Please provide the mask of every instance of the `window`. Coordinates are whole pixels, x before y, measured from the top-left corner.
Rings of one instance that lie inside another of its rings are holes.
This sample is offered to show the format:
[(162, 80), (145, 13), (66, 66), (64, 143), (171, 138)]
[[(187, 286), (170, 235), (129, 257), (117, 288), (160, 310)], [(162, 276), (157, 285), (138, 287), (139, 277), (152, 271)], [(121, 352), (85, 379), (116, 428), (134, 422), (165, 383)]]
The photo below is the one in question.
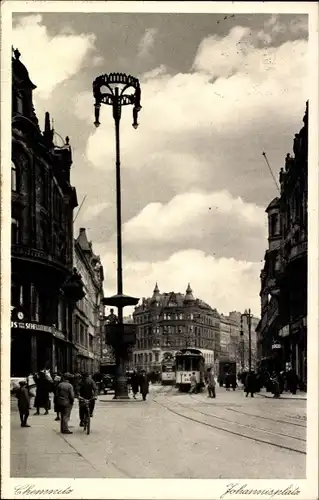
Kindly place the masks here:
[(275, 236), (279, 234), (279, 218), (278, 214), (272, 214), (270, 217), (270, 234), (271, 236)]
[(12, 280), (11, 285), (11, 305), (15, 307), (17, 307), (20, 305), (22, 305), (21, 300), (22, 285), (15, 283)]
[(33, 284), (31, 286), (31, 319), (34, 321), (39, 321), (39, 296), (38, 292)]
[(17, 219), (13, 218), (11, 220), (11, 244), (15, 245), (20, 243), (19, 225), (19, 221)]
[(89, 334), (89, 350), (92, 351), (93, 351), (93, 335)]
[(14, 161), (11, 161), (11, 187), (12, 191), (17, 192), (18, 192), (18, 185), (17, 170), (16, 163), (15, 165)]

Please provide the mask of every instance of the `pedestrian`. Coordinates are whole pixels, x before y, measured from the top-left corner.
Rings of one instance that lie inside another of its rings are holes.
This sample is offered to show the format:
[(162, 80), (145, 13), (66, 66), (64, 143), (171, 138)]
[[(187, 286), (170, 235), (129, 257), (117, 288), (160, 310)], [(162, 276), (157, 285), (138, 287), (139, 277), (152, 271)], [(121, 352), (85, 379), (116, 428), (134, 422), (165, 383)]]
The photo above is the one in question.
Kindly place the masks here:
[(56, 398), (57, 404), (60, 410), (61, 418), (60, 432), (63, 434), (72, 434), (68, 427), (68, 423), (70, 419), (72, 409), (74, 401), (74, 390), (72, 385), (70, 382), (70, 374), (66, 373), (63, 376), (56, 389)]
[(133, 394), (133, 398), (136, 399), (136, 396), (138, 392), (139, 388), (139, 378), (137, 373), (136, 370), (134, 370), (130, 381)]
[(139, 383), (140, 391), (142, 395), (143, 401), (146, 401), (146, 397), (149, 392), (149, 382), (148, 377), (144, 369), (142, 371), (139, 378)]
[[(79, 394), (78, 392), (79, 397), (89, 401), (89, 405), (90, 417), (93, 417), (93, 414), (95, 406), (95, 401), (97, 397), (97, 388), (96, 384), (92, 378), (91, 378), (87, 372), (83, 374), (82, 382), (80, 382), (79, 389)], [(85, 409), (85, 405), (80, 400), (79, 407), (79, 411), (80, 427), (84, 426)]]
[(53, 380), (54, 386), (54, 411), (56, 414), (55, 422), (56, 421), (60, 421), (60, 408), (57, 401), (56, 390), (59, 383), (61, 382), (62, 376), (60, 373), (58, 373), (54, 376)]
[(216, 392), (215, 387), (216, 385), (214, 375), (211, 370), (211, 368), (208, 368), (207, 373), (207, 381), (208, 397), (212, 398), (216, 398)]
[(36, 411), (35, 415), (40, 415), (40, 408), (44, 408), (45, 412), (44, 414), (46, 415), (49, 413), (50, 405), (50, 399), (49, 395), (51, 390), (51, 384), (49, 380), (47, 380), (44, 370), (42, 370), (37, 376), (35, 380), (36, 384), (36, 394), (34, 404)]
[(280, 388), (279, 379), (278, 375), (274, 372), (271, 379), (272, 387), (272, 391), (274, 399), (275, 398), (279, 398), (280, 396)]
[(254, 372), (253, 371), (249, 371), (246, 377), (245, 384), (245, 389), (246, 397), (248, 397), (249, 392), (252, 398), (253, 396), (254, 398), (254, 393), (256, 388), (255, 385), (256, 385)]
[(226, 391), (229, 391), (230, 390), (231, 380), (231, 375), (228, 373), (226, 373), (225, 379), (225, 383)]
[(197, 383), (196, 376), (195, 372), (193, 372), (190, 378), (190, 392), (191, 394), (196, 392), (197, 390)]
[(237, 385), (236, 374), (232, 374), (231, 377), (231, 386), (234, 392), (236, 389)]
[(290, 369), (287, 373), (287, 388), (292, 394), (296, 394), (299, 380), (297, 375), (295, 371), (292, 369)]
[(19, 388), (16, 393), (16, 395), (18, 402), (18, 407), (20, 416), (21, 426), (22, 427), (29, 427), (31, 426), (27, 424), (27, 421), (29, 416), (30, 402), (30, 398), (28, 389), (26, 381), (20, 381), (19, 384)]

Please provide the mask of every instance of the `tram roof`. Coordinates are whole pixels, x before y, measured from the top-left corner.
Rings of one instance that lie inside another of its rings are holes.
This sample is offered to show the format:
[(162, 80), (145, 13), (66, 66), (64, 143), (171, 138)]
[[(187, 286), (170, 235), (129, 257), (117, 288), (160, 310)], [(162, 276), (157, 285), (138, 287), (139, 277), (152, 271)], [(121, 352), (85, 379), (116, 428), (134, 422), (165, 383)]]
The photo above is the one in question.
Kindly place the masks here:
[(191, 348), (187, 349), (181, 349), (180, 351), (176, 352), (175, 356), (199, 356), (203, 357), (203, 353), (200, 350), (196, 349)]

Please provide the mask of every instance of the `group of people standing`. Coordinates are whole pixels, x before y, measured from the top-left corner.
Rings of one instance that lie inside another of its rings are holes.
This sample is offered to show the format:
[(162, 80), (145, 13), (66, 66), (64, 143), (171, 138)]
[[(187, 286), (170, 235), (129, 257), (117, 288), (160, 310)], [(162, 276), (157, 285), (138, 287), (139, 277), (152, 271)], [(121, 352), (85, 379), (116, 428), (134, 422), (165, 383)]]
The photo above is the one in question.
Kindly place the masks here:
[(60, 429), (62, 434), (72, 434), (68, 426), (75, 398), (79, 398), (79, 412), (80, 426), (84, 426), (85, 406), (82, 400), (89, 400), (89, 411), (92, 418), (98, 393), (96, 385), (88, 373), (73, 375), (69, 373), (62, 374), (56, 373), (52, 377), (49, 370), (43, 370), (38, 373), (29, 376), (26, 381), (20, 381), (18, 390), (15, 392), (18, 402), (18, 408), (20, 416), (21, 427), (31, 427), (27, 422), (29, 417), (33, 397), (36, 411), (34, 415), (40, 415), (40, 409), (44, 408), (44, 415), (48, 415), (51, 408), (51, 403), (50, 394), (53, 393), (54, 411), (56, 415), (55, 421), (60, 421), (61, 425)]
[(131, 387), (133, 395), (133, 398), (136, 399), (137, 394), (140, 392), (142, 396), (143, 401), (146, 401), (147, 394), (149, 393), (149, 380), (145, 370), (140, 371), (142, 372), (133, 371), (133, 372), (130, 379), (129, 384)]

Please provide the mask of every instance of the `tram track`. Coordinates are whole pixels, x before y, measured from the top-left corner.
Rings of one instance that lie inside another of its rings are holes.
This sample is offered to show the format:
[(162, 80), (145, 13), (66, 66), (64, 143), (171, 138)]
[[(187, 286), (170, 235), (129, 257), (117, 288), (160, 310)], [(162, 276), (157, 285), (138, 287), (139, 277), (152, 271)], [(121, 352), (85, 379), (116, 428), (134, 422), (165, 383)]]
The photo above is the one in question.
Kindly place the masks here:
[(286, 420), (276, 419), (268, 417), (266, 417), (262, 415), (254, 415), (246, 412), (242, 412), (238, 410), (231, 408), (225, 408), (229, 411), (230, 411), (242, 414), (243, 415), (247, 415), (254, 418), (261, 419), (274, 422), (277, 423), (282, 423), (287, 425), (291, 425), (296, 427), (300, 427), (306, 429), (308, 425), (304, 425), (296, 422), (290, 422)]
[[(224, 408), (225, 410), (234, 412), (243, 415), (259, 419), (261, 419), (277, 423), (283, 423), (281, 424), (291, 425), (296, 427), (307, 428), (307, 425), (302, 424), (300, 423), (288, 421), (289, 420), (275, 419), (270, 417), (266, 417), (262, 415), (251, 414), (251, 413), (241, 411), (233, 408), (225, 407)], [(207, 405), (212, 406), (212, 404), (198, 399), (192, 395), (189, 395), (196, 401)], [(292, 419), (295, 417), (287, 417)]]
[[(273, 433), (259, 428), (238, 423), (230, 420), (226, 420), (219, 416), (205, 413), (176, 401), (174, 401), (174, 405), (180, 408), (172, 408), (172, 406), (168, 406), (162, 402), (158, 401), (157, 396), (168, 397), (163, 393), (159, 393), (153, 399), (154, 402), (165, 409), (178, 416), (183, 418), (205, 426), (211, 428), (215, 429), (253, 441), (262, 443), (267, 445), (301, 454), (306, 455), (305, 449), (301, 449), (307, 441), (302, 439), (296, 441), (293, 436), (284, 435), (282, 436), (277, 433)], [(250, 429), (262, 435), (262, 433), (272, 434), (274, 436), (274, 440), (263, 439), (263, 436), (252, 436), (246, 432), (239, 432), (230, 427), (239, 425), (244, 429), (245, 428)], [(202, 415), (206, 418), (212, 419), (211, 418), (223, 421), (225, 425), (217, 425), (210, 422), (204, 421), (189, 414), (185, 414), (185, 410), (188, 412)], [(294, 440), (294, 443), (287, 443), (288, 440)], [(296, 447), (299, 443), (300, 447)], [(284, 441), (283, 437), (286, 442), (279, 442)]]
[[(223, 421), (238, 425), (238, 426), (264, 432), (270, 434), (280, 436), (299, 441), (304, 442), (306, 442), (306, 439), (279, 432), (274, 432), (274, 431), (251, 425), (244, 424), (240, 422), (235, 421), (224, 418), (225, 417), (218, 416), (215, 414), (202, 412), (201, 410), (192, 408), (194, 410), (193, 411), (197, 412), (206, 416), (210, 416)], [(223, 408), (229, 411), (233, 409), (227, 408)], [(182, 405), (184, 404), (178, 403), (182, 406), (189, 407), (186, 405)], [(247, 415), (251, 416), (250, 414), (246, 413), (244, 414)], [(197, 401), (200, 401), (195, 398), (193, 398)], [(242, 413), (237, 411), (236, 411), (236, 413)]]

